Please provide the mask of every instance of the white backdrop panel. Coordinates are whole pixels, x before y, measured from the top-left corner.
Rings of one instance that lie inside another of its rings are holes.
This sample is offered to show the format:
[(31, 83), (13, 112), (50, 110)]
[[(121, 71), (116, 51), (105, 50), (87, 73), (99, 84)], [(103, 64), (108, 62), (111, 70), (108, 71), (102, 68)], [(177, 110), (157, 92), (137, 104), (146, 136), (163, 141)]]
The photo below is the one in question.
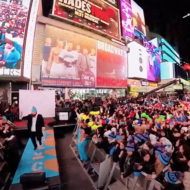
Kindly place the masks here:
[(22, 112), (22, 116), (26, 116), (31, 113), (31, 110), (33, 106), (36, 107), (38, 114), (43, 114), (41, 115), (45, 118), (51, 117), (55, 117), (55, 91), (53, 90), (44, 91), (32, 90), (19, 90), (19, 113), (21, 118), (21, 114)]

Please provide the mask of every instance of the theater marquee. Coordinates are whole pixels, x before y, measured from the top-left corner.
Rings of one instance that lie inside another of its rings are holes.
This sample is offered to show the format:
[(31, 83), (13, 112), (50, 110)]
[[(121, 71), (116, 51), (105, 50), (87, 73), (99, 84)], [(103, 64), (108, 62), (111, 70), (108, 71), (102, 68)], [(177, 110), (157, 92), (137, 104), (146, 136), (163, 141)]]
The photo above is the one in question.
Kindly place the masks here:
[(115, 38), (120, 39), (120, 19), (119, 10), (110, 4), (104, 1), (100, 0), (54, 0), (53, 10), (52, 15), (53, 15), (60, 18), (72, 21), (72, 22), (76, 22), (88, 28), (92, 28), (102, 33), (105, 33), (110, 36)]

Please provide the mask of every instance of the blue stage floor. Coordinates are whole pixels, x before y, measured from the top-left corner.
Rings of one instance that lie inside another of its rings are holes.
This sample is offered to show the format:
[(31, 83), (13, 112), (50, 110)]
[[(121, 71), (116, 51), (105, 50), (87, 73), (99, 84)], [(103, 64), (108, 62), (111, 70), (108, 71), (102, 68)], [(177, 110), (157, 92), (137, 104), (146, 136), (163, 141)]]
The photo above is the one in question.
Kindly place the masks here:
[(53, 130), (47, 130), (42, 133), (44, 134), (42, 142), (42, 146), (38, 147), (38, 149), (34, 151), (34, 148), (30, 138), (28, 141), (21, 159), (18, 166), (17, 170), (13, 179), (12, 184), (19, 184), (20, 182), (20, 176), (25, 173), (30, 173), (34, 172), (43, 171), (46, 173), (46, 178), (50, 178), (59, 176), (59, 170), (56, 153), (55, 147), (55, 143), (54, 134)]

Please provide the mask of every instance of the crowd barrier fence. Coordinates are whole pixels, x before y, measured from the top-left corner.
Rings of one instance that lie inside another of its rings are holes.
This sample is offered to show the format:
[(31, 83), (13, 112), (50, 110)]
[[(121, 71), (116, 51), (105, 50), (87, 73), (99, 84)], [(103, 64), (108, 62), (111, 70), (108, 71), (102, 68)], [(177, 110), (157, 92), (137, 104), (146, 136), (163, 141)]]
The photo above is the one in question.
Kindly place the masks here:
[[(138, 177), (133, 175), (133, 174), (126, 178), (122, 179), (121, 180), (120, 173), (120, 169), (118, 163), (113, 162), (112, 160), (112, 156), (105, 153), (104, 150), (100, 149), (99, 150), (92, 140), (87, 145), (86, 149), (86, 153), (90, 159), (88, 163), (83, 164), (87, 164), (86, 171), (86, 172), (89, 176), (89, 173), (90, 169), (94, 169), (92, 170), (97, 174), (98, 178), (93, 179), (93, 176), (91, 176), (92, 180), (91, 181), (93, 182), (96, 189), (99, 189), (108, 190), (106, 189), (113, 190), (156, 190), (155, 185), (162, 190), (163, 186), (159, 182), (153, 179), (149, 180), (146, 179), (147, 174), (143, 172), (140, 173), (142, 174)], [(78, 126), (77, 124), (73, 132), (73, 137), (70, 146), (77, 157), (78, 154), (77, 143), (77, 136)]]

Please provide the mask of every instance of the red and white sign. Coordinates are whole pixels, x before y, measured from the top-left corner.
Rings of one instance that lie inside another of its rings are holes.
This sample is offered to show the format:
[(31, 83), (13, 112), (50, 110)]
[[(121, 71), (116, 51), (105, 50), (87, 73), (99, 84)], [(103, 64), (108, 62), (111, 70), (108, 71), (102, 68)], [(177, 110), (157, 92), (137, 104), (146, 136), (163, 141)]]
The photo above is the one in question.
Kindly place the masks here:
[(110, 4), (102, 0), (54, 0), (53, 10), (52, 15), (53, 15), (60, 18), (72, 21), (72, 22), (76, 22), (88, 28), (91, 28), (105, 34), (105, 33), (115, 38), (120, 39), (120, 17), (119, 10)]
[(124, 88), (127, 87), (127, 54), (125, 50), (107, 43), (101, 41), (97, 41), (97, 87), (101, 87)]

